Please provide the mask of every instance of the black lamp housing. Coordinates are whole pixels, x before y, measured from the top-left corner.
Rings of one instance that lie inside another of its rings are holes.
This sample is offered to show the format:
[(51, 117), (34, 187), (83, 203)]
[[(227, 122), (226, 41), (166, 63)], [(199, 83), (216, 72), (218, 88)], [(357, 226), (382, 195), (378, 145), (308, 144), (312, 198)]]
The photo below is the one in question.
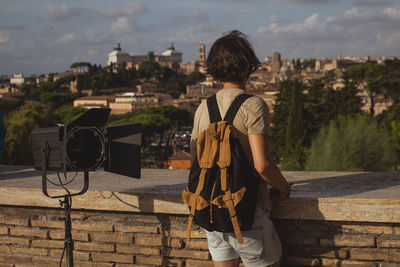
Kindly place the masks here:
[(139, 179), (141, 174), (140, 169), (141, 161), (140, 159), (141, 135), (142, 128), (140, 123), (130, 123), (107, 127), (104, 127), (109, 116), (111, 110), (107, 108), (94, 108), (89, 110), (75, 120), (66, 125), (60, 124), (54, 127), (40, 128), (34, 129), (31, 134), (32, 138), (32, 146), (34, 165), (35, 169), (42, 170), (44, 166), (47, 170), (58, 171), (82, 171), (86, 172), (95, 170), (99, 167), (103, 166), (105, 171), (119, 174)]

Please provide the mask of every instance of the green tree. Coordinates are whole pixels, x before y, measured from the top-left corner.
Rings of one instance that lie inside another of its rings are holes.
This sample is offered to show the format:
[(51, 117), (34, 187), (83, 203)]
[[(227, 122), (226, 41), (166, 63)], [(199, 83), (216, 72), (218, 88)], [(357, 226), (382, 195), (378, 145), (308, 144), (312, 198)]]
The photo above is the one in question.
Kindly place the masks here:
[(285, 155), (281, 166), (283, 170), (302, 170), (304, 167), (305, 157), (304, 148), (305, 130), (305, 125), (303, 121), (304, 114), (303, 91), (303, 83), (297, 79), (293, 80), (292, 89), (291, 104), (290, 106), (287, 125), (285, 136)]
[(141, 77), (143, 78), (147, 78), (154, 77), (158, 78), (160, 77), (161, 67), (157, 62), (153, 61), (145, 61), (139, 64), (139, 72)]
[(192, 72), (188, 75), (186, 79), (188, 84), (196, 84), (201, 81), (204, 80), (205, 76), (205, 75), (200, 72), (196, 71)]
[(397, 154), (394, 149), (392, 139), (388, 132), (377, 124), (373, 119), (362, 115), (352, 117), (342, 117), (337, 120), (333, 120), (330, 124), (322, 129), (311, 145), (306, 163), (306, 170), (321, 171), (384, 171), (393, 170), (393, 168), (398, 162)]
[(39, 105), (30, 105), (19, 110), (15, 111), (9, 115), (5, 122), (7, 129), (7, 135), (6, 148), (3, 155), (2, 162), (9, 165), (33, 165), (31, 138), (31, 131), (36, 128), (56, 125), (49, 110)]
[(346, 69), (346, 75), (356, 83), (363, 89), (367, 92), (371, 104), (370, 111), (370, 116), (374, 116), (375, 112), (375, 100), (378, 95), (383, 93), (383, 89), (385, 86), (385, 80), (384, 78), (386, 69), (384, 65), (369, 63), (364, 63), (360, 64), (351, 66)]
[(14, 111), (20, 107), (24, 104), (24, 101), (20, 99), (0, 99), (0, 113), (4, 114), (2, 115), (5, 116)]
[(87, 109), (85, 108), (80, 107), (76, 107), (69, 105), (65, 105), (55, 110), (53, 114), (54, 115), (57, 122), (66, 124), (69, 123), (87, 111)]

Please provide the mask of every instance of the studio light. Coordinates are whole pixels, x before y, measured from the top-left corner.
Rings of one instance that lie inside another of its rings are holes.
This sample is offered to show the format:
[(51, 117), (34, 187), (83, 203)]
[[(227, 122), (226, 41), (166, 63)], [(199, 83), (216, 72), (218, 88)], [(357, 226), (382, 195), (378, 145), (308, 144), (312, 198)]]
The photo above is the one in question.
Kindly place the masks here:
[(39, 170), (66, 171), (94, 171), (99, 167), (103, 166), (105, 171), (124, 175), (135, 178), (140, 178), (140, 166), (141, 124), (137, 123), (133, 123), (104, 127), (110, 113), (110, 109), (104, 108), (92, 108), (72, 122), (66, 125), (60, 124), (54, 127), (40, 128), (34, 129), (31, 134), (32, 138), (32, 147), (34, 162), (34, 167)]
[[(89, 171), (94, 171), (103, 165), (104, 171), (123, 175), (135, 178), (140, 178), (140, 168), (141, 162), (140, 158), (141, 134), (142, 129), (140, 123), (130, 123), (107, 127), (104, 127), (110, 114), (110, 109), (106, 108), (95, 108), (89, 110), (75, 120), (66, 125), (62, 124), (52, 127), (34, 129), (31, 134), (32, 140), (32, 147), (34, 163), (34, 167), (42, 172), (42, 190), (45, 196), (52, 198), (62, 198), (65, 200), (60, 202), (65, 210), (65, 243), (63, 254), (66, 253), (67, 267), (73, 267), (73, 243), (71, 231), (71, 222), (70, 213), (72, 200), (72, 196), (84, 194), (88, 190), (89, 184)], [(79, 171), (84, 171), (84, 183), (80, 192), (70, 192), (66, 186), (75, 179), (76, 175)], [(65, 190), (66, 194), (51, 196), (47, 190), (47, 182), (60, 186)], [(59, 180), (58, 184), (50, 181), (47, 177), (47, 170), (57, 171), (57, 175)], [(67, 181), (67, 172), (74, 171), (75, 175), (71, 181)], [(60, 172), (64, 175), (65, 180), (61, 179)], [(60, 267), (63, 258), (61, 257)]]

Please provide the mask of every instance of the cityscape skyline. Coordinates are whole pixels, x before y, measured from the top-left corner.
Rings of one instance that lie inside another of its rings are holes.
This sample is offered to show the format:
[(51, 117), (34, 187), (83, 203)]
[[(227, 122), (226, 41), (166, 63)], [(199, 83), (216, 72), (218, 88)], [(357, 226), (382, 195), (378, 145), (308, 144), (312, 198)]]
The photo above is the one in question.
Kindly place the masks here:
[(146, 54), (149, 50), (160, 54), (173, 42), (177, 50), (183, 52), (183, 61), (187, 62), (197, 58), (197, 45), (201, 42), (205, 42), (207, 52), (212, 42), (223, 33), (235, 29), (239, 29), (249, 36), (260, 60), (273, 55), (274, 51), (279, 51), (283, 58), (335, 58), (339, 53), (345, 56), (382, 56), (391, 57), (400, 55), (400, 5), (398, 0), (360, 0), (344, 1), (322, 0), (270, 0), (266, 1), (256, 0), (239, 1), (235, 0), (225, 0), (215, 3), (209, 0), (193, 0), (184, 2), (176, 0), (168, 1), (168, 8), (163, 7), (164, 2), (154, 0), (146, 1), (125, 1), (89, 0), (82, 3), (76, 0), (62, 1), (38, 0), (34, 2), (26, 0), (15, 1), (7, 0), (0, 0), (0, 75), (22, 72), (26, 75), (65, 71), (75, 61), (85, 61), (106, 66), (107, 56), (119, 41), (122, 45), (122, 49), (131, 54)]

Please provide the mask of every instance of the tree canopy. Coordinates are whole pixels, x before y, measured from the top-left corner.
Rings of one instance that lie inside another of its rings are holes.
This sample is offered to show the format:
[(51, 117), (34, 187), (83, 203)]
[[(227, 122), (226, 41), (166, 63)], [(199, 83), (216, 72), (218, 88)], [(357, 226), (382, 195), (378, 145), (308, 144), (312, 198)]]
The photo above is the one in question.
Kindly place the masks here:
[(363, 115), (359, 115), (354, 117), (341, 117), (337, 120), (331, 121), (329, 125), (323, 128), (318, 135), (313, 141), (311, 146), (306, 164), (306, 170), (319, 171), (392, 171), (398, 160), (398, 157), (394, 149), (392, 140), (390, 134), (384, 129), (380, 127), (374, 120)]

